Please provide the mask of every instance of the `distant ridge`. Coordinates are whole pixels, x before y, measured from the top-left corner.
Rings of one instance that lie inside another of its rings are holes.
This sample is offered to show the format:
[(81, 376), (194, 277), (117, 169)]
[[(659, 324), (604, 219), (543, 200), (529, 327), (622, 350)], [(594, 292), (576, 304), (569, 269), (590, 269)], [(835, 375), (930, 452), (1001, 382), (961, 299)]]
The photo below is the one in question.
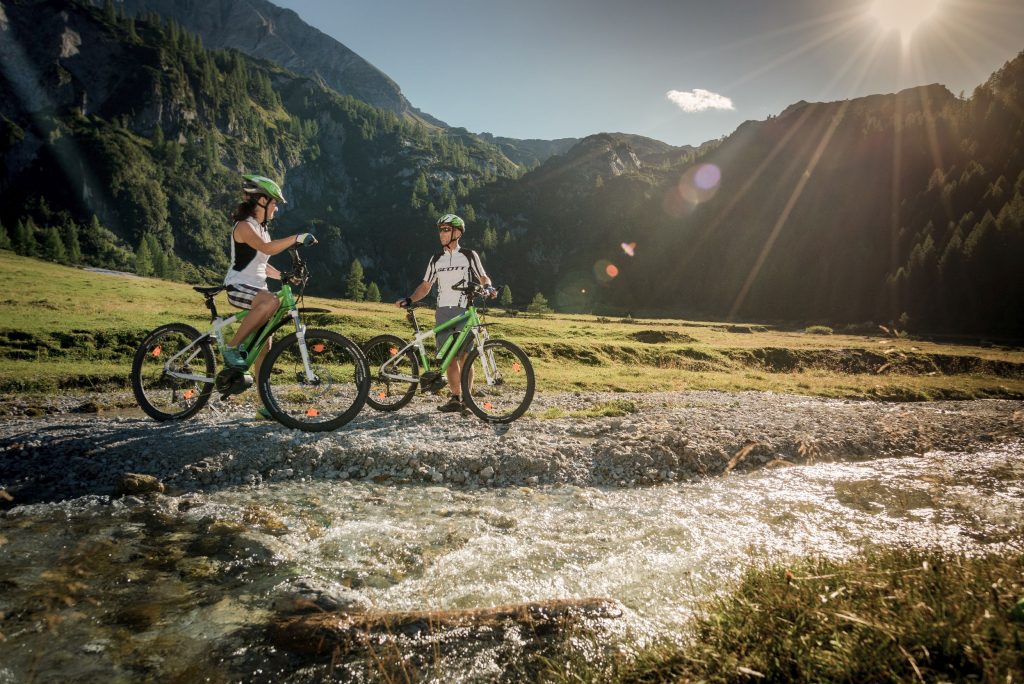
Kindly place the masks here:
[(316, 79), (339, 93), (352, 96), (374, 106), (437, 126), (448, 127), (444, 122), (412, 106), (392, 79), (346, 46), (303, 21), (295, 11), (282, 8), (264, 0), (118, 0), (129, 15), (137, 16), (150, 12), (173, 19), (190, 31), (200, 35), (206, 48), (232, 48), (251, 56), (274, 62), (299, 74)]

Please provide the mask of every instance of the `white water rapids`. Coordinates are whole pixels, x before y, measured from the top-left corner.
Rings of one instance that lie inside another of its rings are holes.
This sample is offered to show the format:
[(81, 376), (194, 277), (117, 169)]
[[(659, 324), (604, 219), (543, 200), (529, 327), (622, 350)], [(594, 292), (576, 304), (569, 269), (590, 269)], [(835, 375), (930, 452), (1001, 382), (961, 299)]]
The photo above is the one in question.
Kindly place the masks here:
[[(320, 585), (349, 587), (357, 599), (383, 611), (480, 607), (553, 598), (608, 596), (625, 607), (615, 635), (633, 645), (680, 635), (702, 599), (730, 588), (744, 567), (814, 554), (843, 557), (871, 545), (917, 545), (965, 553), (1020, 548), (1024, 534), (1024, 445), (1011, 443), (980, 453), (930, 452), (922, 456), (777, 468), (646, 488), (518, 487), (468, 491), (418, 485), (389, 486), (362, 482), (309, 481), (162, 498), (156, 502), (107, 502), (102, 496), (15, 508), (0, 520), (0, 610), (5, 616), (0, 644), (0, 682), (95, 677), (108, 681), (186, 678), (198, 672), (217, 680), (298, 681), (322, 675), (254, 643), (253, 628), (270, 616), (275, 589), (287, 578), (305, 577)], [(437, 679), (500, 680), (505, 652), (484, 648), (438, 664)], [(237, 534), (230, 541), (217, 542), (223, 529)]]

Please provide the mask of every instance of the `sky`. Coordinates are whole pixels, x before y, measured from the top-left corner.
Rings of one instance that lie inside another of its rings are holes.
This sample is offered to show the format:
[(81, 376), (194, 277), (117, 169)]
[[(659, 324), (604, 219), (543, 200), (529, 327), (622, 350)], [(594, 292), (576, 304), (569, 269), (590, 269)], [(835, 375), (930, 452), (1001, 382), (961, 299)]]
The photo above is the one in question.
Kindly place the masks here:
[(272, 0), (275, 4), (294, 10), (309, 24), (338, 40), (392, 78), (413, 105), (451, 125), (513, 138), (578, 138), (600, 132), (632, 132), (676, 145), (694, 145), (730, 134), (744, 120), (763, 119), (798, 101), (833, 101), (937, 82), (968, 96), (997, 69), (1024, 49), (1024, 0), (505, 0)]

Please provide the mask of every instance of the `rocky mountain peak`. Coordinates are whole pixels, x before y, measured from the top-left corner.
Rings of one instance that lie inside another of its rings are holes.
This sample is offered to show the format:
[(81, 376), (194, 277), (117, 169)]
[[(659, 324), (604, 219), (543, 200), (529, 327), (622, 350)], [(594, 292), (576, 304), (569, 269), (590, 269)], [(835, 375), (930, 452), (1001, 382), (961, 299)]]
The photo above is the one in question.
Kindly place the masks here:
[(188, 30), (201, 36), (204, 45), (210, 48), (232, 48), (251, 56), (271, 61), (299, 74), (315, 79), (336, 91), (397, 114), (442, 126), (446, 124), (412, 106), (392, 79), (343, 44), (304, 22), (295, 11), (282, 8), (264, 0), (119, 0), (128, 14), (137, 15), (154, 12), (165, 18), (172, 18)]

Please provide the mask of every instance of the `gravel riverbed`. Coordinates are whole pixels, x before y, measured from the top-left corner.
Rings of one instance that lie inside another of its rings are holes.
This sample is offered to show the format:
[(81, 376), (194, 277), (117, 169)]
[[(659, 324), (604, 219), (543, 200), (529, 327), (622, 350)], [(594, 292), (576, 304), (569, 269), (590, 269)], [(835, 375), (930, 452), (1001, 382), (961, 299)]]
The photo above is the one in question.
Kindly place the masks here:
[(620, 417), (523, 418), (509, 426), (490, 426), (473, 417), (437, 413), (437, 398), (421, 397), (397, 413), (378, 413), (367, 407), (351, 424), (331, 433), (304, 433), (253, 418), (252, 410), (224, 403), (182, 423), (158, 423), (140, 415), (53, 413), (42, 416), (0, 419), (0, 489), (5, 489), (14, 504), (62, 500), (90, 494), (112, 494), (124, 473), (149, 474), (161, 480), (172, 494), (300, 479), (353, 480), (440, 485), (467, 488), (558, 484), (623, 487), (692, 479), (726, 472), (809, 462), (914, 456), (930, 450), (971, 451), (1024, 437), (1024, 402), (1006, 400), (912, 403), (881, 403), (759, 393), (700, 392), (539, 394), (531, 408), (534, 415), (556, 407), (565, 412), (583, 411), (613, 400), (631, 401), (638, 410)]

